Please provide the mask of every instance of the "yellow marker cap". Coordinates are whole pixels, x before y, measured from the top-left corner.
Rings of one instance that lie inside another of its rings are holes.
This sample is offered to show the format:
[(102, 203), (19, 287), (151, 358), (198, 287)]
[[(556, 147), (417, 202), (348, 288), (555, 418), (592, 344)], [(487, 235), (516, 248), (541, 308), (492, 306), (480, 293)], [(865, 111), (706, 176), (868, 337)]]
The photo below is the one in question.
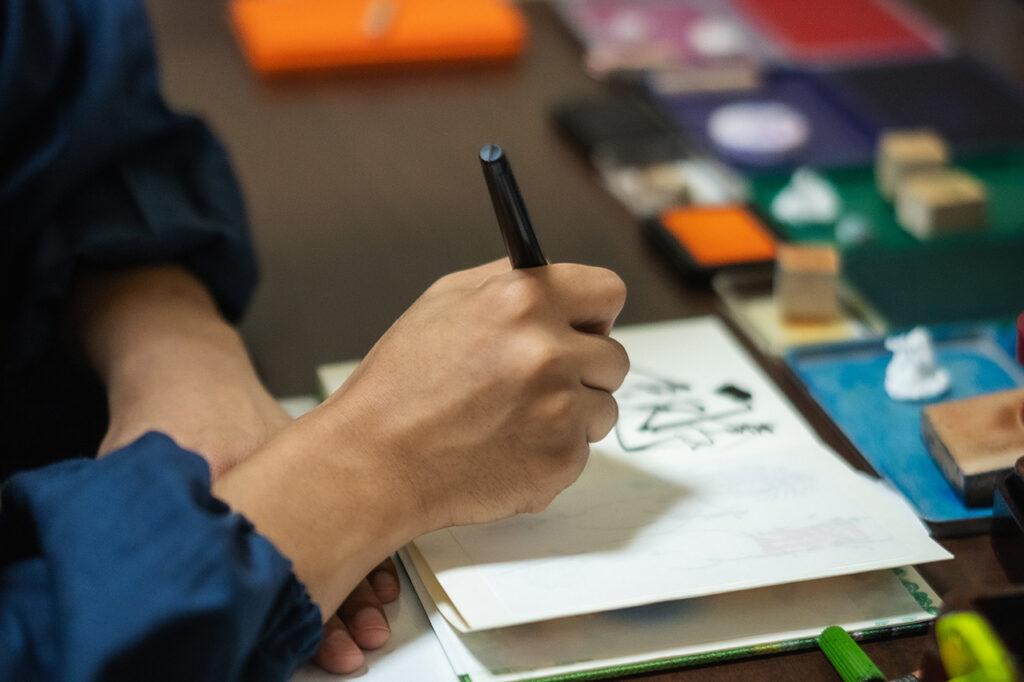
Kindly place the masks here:
[(986, 620), (974, 612), (954, 612), (941, 617), (936, 624), (936, 635), (941, 659), (951, 682), (1019, 682), (1019, 678), (1012, 658)]

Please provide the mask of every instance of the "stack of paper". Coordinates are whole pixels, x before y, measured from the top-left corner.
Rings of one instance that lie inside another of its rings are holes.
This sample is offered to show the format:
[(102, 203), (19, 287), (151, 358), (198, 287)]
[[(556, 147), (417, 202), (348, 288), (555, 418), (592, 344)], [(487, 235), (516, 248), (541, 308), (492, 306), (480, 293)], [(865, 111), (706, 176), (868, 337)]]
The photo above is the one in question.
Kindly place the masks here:
[(951, 557), (929, 535), (902, 499), (884, 485), (857, 472), (826, 447), (717, 320), (706, 318), (623, 329), (615, 333), (633, 359), (631, 372), (618, 394), (620, 421), (606, 439), (594, 446), (585, 473), (543, 512), (487, 524), (446, 529), (419, 538), (401, 554), (437, 634), (457, 673), (475, 679), (516, 680), (559, 674), (632, 670), (699, 662), (756, 653), (748, 647), (805, 647), (826, 625), (839, 624), (851, 629), (888, 628), (931, 619), (937, 599), (911, 569), (884, 570)]

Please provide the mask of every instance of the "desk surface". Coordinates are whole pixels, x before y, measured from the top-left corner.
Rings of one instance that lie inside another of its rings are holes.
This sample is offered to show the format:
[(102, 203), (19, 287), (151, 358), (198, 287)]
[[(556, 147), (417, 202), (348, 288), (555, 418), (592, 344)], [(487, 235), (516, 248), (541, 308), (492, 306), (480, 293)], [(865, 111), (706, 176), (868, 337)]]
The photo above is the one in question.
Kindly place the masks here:
[[(545, 251), (552, 260), (585, 262), (615, 269), (627, 283), (630, 297), (619, 321), (625, 324), (714, 312), (716, 304), (709, 292), (687, 288), (648, 245), (629, 213), (599, 188), (592, 172), (556, 134), (545, 114), (550, 106), (567, 98), (601, 91), (581, 70), (578, 49), (546, 5), (526, 3), (531, 33), (527, 51), (516, 64), (351, 75), (335, 74), (272, 82), (256, 79), (245, 64), (228, 29), (224, 3), (206, 0), (148, 0), (159, 48), (166, 92), (173, 105), (206, 116), (229, 148), (244, 187), (263, 270), (262, 284), (241, 330), (271, 391), (282, 395), (313, 392), (318, 364), (361, 356), (426, 286), (442, 274), (503, 256), (503, 249), (475, 154), (483, 144), (496, 141), (507, 148)], [(919, 4), (970, 48), (1024, 80), (1024, 6), (1011, 0), (966, 3), (955, 0), (920, 0)], [(838, 679), (820, 652), (809, 652), (651, 676), (659, 680)], [(989, 587), (1007, 584), (985, 536), (942, 541), (958, 558), (922, 570), (941, 595), (956, 587)], [(919, 636), (865, 645), (882, 670), (894, 676), (910, 671), (919, 663), (925, 638)], [(778, 371), (767, 367), (831, 445), (852, 459), (857, 457), (822, 416)]]

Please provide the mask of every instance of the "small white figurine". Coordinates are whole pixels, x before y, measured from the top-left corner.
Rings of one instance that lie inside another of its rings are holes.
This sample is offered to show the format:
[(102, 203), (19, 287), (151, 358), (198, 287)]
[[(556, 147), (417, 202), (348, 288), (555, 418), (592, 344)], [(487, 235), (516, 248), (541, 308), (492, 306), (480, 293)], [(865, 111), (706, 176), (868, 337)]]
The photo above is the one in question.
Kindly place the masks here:
[(916, 327), (908, 333), (887, 338), (884, 345), (893, 355), (886, 369), (884, 386), (889, 397), (898, 401), (920, 401), (935, 398), (947, 391), (950, 384), (949, 372), (937, 365), (931, 337), (927, 329), (923, 327)]
[(780, 221), (797, 225), (818, 223), (825, 224), (833, 223), (839, 216), (842, 207), (839, 195), (835, 188), (826, 177), (807, 167), (800, 167), (795, 170), (789, 182), (772, 200), (770, 208), (772, 216)]

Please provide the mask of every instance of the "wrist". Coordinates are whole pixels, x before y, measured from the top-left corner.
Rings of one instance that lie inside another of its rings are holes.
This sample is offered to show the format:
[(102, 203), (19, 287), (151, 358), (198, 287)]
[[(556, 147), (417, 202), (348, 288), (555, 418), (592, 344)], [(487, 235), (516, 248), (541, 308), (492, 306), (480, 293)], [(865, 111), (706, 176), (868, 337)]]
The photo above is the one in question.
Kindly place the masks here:
[(358, 465), (367, 467), (374, 484), (384, 490), (390, 501), (386, 508), (391, 517), (390, 525), (395, 549), (423, 534), (448, 525), (442, 501), (431, 498), (434, 480), (443, 473), (430, 471), (422, 460), (418, 468), (411, 466), (411, 462), (418, 457), (416, 437), (408, 433), (408, 416), (393, 414), (389, 405), (383, 404), (353, 386), (359, 383), (354, 375), (347, 383), (326, 399), (321, 406), (304, 416), (301, 420), (315, 424), (322, 436), (319, 442), (329, 448), (324, 456), (330, 457), (331, 444), (345, 444), (345, 457), (354, 459)]
[(355, 433), (341, 433), (336, 424), (326, 422), (313, 412), (280, 432), (250, 458), (214, 482), (213, 493), (244, 516), (292, 562), (295, 573), (327, 617), (372, 568), (419, 533), (420, 524), (407, 496), (391, 487), (391, 476), (381, 467), (382, 461)]

